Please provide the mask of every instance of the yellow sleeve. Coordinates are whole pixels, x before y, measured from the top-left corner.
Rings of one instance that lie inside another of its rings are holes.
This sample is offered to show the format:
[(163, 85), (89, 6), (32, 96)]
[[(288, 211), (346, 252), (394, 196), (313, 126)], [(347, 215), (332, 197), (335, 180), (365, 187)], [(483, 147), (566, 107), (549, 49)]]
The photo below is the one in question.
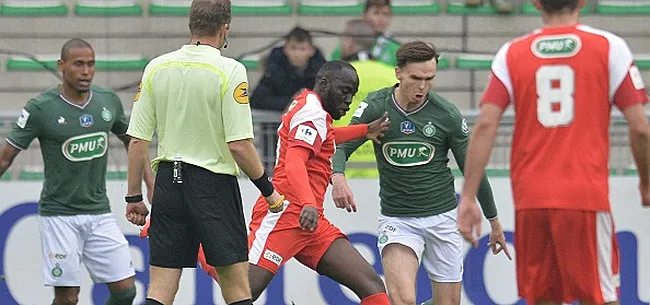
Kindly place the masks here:
[(253, 132), (252, 117), (249, 102), (249, 91), (246, 70), (242, 64), (237, 63), (234, 67), (224, 85), (225, 90), (222, 90), (222, 118), (224, 129), (225, 141), (229, 142), (246, 139), (251, 139), (254, 137)]
[(154, 102), (150, 88), (150, 75), (148, 67), (147, 67), (144, 72), (140, 85), (140, 87), (135, 97), (131, 113), (127, 134), (132, 137), (148, 141), (151, 141), (153, 136), (154, 130), (156, 126), (156, 121), (154, 107)]

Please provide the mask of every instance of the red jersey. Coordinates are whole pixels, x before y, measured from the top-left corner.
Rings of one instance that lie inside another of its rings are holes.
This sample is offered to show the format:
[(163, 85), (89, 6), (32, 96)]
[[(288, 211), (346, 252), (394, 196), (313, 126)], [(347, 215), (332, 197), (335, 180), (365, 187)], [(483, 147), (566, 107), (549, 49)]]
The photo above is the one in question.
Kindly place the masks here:
[(615, 105), (622, 110), (632, 105), (647, 102), (648, 98), (638, 68), (634, 65), (632, 53), (623, 39), (611, 33), (583, 25), (576, 25), (562, 28), (544, 28), (505, 44), (498, 52), (493, 60), (490, 80), (481, 102), (495, 104), (504, 108), (513, 102), (515, 119), (511, 156), (511, 175), (515, 209), (569, 209), (599, 211), (609, 211), (608, 186), (609, 133), (611, 106)]
[[(273, 183), (280, 194), (284, 194), (292, 204), (312, 204), (322, 211), (324, 198), (332, 174), (331, 159), (335, 151), (335, 136), (332, 124), (332, 118), (323, 108), (319, 96), (311, 90), (304, 90), (291, 104), (288, 111), (282, 117), (282, 121), (278, 131), (279, 138), (277, 150), (277, 161), (273, 175)], [(312, 153), (309, 161), (305, 165), (309, 179), (308, 184), (313, 194), (313, 203), (310, 198), (301, 198), (295, 190), (300, 186), (291, 185), (285, 169), (287, 163), (292, 161), (285, 158), (288, 149), (297, 146), (309, 149)]]

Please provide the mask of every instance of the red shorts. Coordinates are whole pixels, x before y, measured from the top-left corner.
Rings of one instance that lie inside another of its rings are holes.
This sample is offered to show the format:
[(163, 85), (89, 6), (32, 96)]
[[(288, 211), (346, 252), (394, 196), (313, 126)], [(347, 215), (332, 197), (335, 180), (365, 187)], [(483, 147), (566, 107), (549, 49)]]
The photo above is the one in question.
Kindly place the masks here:
[(294, 257), (305, 266), (315, 270), (321, 258), (333, 242), (339, 238), (348, 238), (340, 230), (329, 222), (321, 212), (316, 230), (312, 231), (305, 231), (300, 228), (299, 217), (303, 206), (292, 204), (287, 204), (281, 213), (272, 213), (267, 210), (268, 205), (264, 198), (260, 198), (253, 211), (248, 239), (249, 251), (249, 262), (274, 273), (290, 259)]
[(619, 251), (612, 218), (609, 212), (569, 210), (549, 210), (522, 210), (516, 212), (515, 247), (519, 295), (530, 304), (541, 301), (551, 301), (558, 304), (579, 301), (601, 304), (616, 301), (618, 297), (618, 289), (620, 284), (619, 271)]

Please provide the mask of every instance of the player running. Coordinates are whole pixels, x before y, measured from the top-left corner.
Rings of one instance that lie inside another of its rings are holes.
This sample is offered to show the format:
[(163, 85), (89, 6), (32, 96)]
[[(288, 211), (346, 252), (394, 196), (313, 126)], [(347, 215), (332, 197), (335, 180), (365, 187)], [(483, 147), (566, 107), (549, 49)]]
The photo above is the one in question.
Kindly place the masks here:
[(515, 247), (517, 255), (517, 277), (519, 294), (530, 304), (559, 304), (579, 301), (583, 304), (618, 304), (619, 270), (619, 253), (609, 201), (608, 169), (610, 116), (612, 105), (620, 109), (628, 123), (631, 148), (638, 171), (643, 206), (650, 207), (650, 130), (643, 106), (648, 99), (638, 68), (634, 65), (632, 53), (623, 39), (611, 33), (580, 24), (579, 13), (585, 0), (536, 0), (535, 4), (541, 12), (545, 27), (506, 43), (497, 53), (492, 64), (492, 73), (481, 103), (480, 115), (474, 129), (466, 161), (465, 181), (462, 193), (458, 225), (465, 238), (476, 244), (473, 228), (480, 222), (478, 208), (474, 199), (484, 169), (488, 161), (502, 113), (511, 103), (516, 114), (510, 167), (515, 209)]
[[(136, 295), (134, 273), (129, 246), (111, 211), (105, 185), (105, 177), (107, 165), (108, 135), (111, 131), (121, 139), (127, 148), (130, 139), (126, 134), (128, 122), (125, 117), (121, 101), (113, 91), (91, 86), (95, 70), (95, 55), (91, 45), (80, 39), (72, 39), (64, 44), (58, 66), (62, 73), (63, 82), (59, 87), (47, 90), (26, 104), (19, 119), (7, 139), (7, 143), (0, 150), (0, 176), (6, 171), (18, 153), (28, 148), (33, 139), (39, 138), (45, 169), (45, 180), (39, 203), (39, 218), (42, 248), (43, 273), (45, 286), (54, 286), (55, 298), (52, 305), (77, 305), (80, 288), (79, 270), (82, 262), (95, 283), (107, 283), (110, 293), (105, 305), (131, 305)], [(150, 169), (144, 177), (148, 189), (153, 190), (153, 175)]]
[[(457, 200), (454, 185), (454, 177), (448, 165), (448, 153), (450, 149), (462, 171), (469, 134), (466, 122), (454, 104), (439, 96), (432, 90), (439, 54), (433, 45), (420, 41), (403, 44), (396, 54), (398, 63), (396, 73), (399, 84), (370, 93), (354, 114), (351, 124), (372, 122), (386, 112), (393, 123), (382, 139), (382, 143), (374, 145), (380, 180), (381, 213), (378, 228), (378, 245), (392, 305), (413, 305), (416, 301), (416, 276), (421, 261), (432, 283), (436, 305), (460, 304), (461, 286), (463, 271), (463, 240), (456, 227)], [(356, 206), (344, 175), (346, 160), (364, 141), (355, 141), (339, 145), (333, 160), (334, 170), (332, 195), (337, 207), (356, 212)], [(495, 254), (505, 249), (505, 240), (487, 178), (483, 178), (479, 197), (485, 217), (489, 220), (492, 228), (490, 243)]]

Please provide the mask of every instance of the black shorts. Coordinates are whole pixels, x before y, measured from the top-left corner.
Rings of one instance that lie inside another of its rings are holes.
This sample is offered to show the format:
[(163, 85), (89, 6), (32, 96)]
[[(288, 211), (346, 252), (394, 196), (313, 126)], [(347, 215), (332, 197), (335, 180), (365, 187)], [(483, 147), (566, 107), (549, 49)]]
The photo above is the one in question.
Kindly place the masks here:
[(168, 268), (196, 268), (199, 243), (202, 244), (208, 264), (215, 266), (225, 266), (248, 260), (247, 234), (240, 190), (237, 178), (230, 175), (216, 174), (203, 168), (188, 164), (183, 165), (182, 184), (173, 184), (172, 163), (161, 162), (156, 176), (149, 231), (150, 255), (150, 265)]

